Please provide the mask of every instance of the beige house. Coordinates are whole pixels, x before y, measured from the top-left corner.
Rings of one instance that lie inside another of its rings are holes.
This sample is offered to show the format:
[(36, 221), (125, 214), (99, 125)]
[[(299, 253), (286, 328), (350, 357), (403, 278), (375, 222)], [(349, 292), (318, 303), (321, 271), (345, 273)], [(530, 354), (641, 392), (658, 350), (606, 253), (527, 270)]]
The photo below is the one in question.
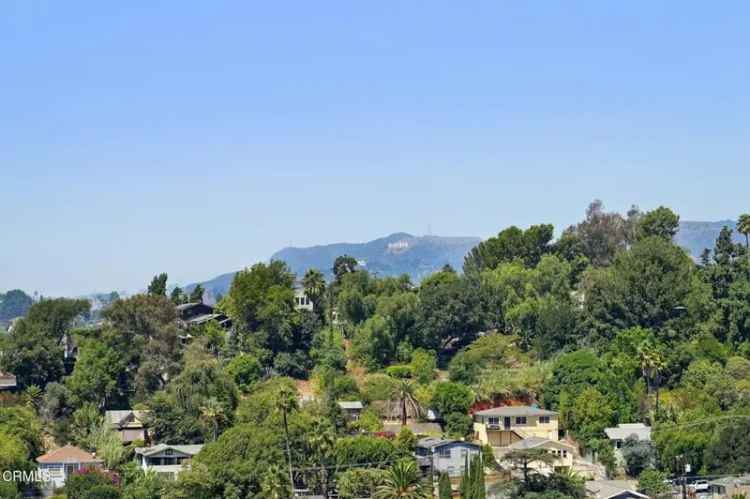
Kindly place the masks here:
[(553, 441), (559, 441), (559, 418), (558, 413), (536, 407), (524, 406), (506, 406), (479, 411), (474, 414), (474, 438), (484, 444), (488, 444), (494, 447), (505, 447), (531, 437), (536, 437)]
[(105, 420), (115, 432), (119, 435), (122, 442), (127, 444), (136, 441), (146, 441), (148, 436), (145, 421), (150, 411), (124, 410), (115, 410), (113, 411), (106, 411), (105, 416)]
[(560, 472), (572, 469), (574, 462), (574, 457), (576, 449), (571, 445), (561, 441), (555, 441), (539, 437), (530, 437), (525, 439), (521, 440), (500, 449), (497, 456), (498, 461), (502, 462), (505, 455), (513, 451), (520, 450), (543, 449), (554, 456), (554, 460), (550, 465), (540, 462), (535, 462), (529, 463), (529, 469), (542, 473)]

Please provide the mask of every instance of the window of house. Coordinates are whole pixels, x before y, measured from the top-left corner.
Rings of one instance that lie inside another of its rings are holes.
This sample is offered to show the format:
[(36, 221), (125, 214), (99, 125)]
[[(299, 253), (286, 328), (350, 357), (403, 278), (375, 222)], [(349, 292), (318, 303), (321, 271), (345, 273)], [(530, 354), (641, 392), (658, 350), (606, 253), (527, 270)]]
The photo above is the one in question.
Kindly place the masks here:
[(450, 458), (451, 456), (451, 449), (449, 448), (440, 448), (438, 451), (438, 456), (441, 458)]
[(169, 456), (173, 455), (173, 449), (166, 449), (165, 451), (165, 455)]
[(567, 451), (565, 450), (562, 451), (562, 455), (565, 459), (567, 456)]
[(542, 424), (549, 424), (550, 422), (550, 417), (548, 416), (540, 416), (539, 419), (539, 423)]
[(488, 424), (493, 425), (499, 425), (499, 417), (489, 417), (488, 420)]
[(518, 425), (526, 425), (527, 423), (527, 418), (524, 416), (520, 416), (515, 418), (515, 424)]

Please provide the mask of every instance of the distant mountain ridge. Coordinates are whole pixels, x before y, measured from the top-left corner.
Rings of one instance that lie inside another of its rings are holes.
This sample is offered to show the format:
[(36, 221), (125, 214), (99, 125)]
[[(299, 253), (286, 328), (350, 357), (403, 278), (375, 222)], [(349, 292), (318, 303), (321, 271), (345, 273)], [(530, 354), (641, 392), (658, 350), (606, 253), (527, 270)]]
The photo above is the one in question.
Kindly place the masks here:
[[(283, 248), (272, 255), (270, 260), (283, 260), (300, 279), (309, 268), (318, 268), (329, 280), (332, 275), (332, 268), (335, 258), (342, 255), (349, 255), (357, 259), (362, 267), (381, 277), (408, 274), (415, 283), (448, 264), (459, 270), (462, 268), (464, 256), (482, 240), (476, 237), (415, 236), (404, 231), (363, 243), (337, 243), (300, 248), (296, 247)], [(226, 294), (236, 272), (230, 272), (200, 283), (213, 296)], [(192, 290), (196, 284), (185, 286), (186, 291)]]
[[(464, 256), (482, 240), (477, 237), (416, 236), (403, 232), (398, 232), (385, 237), (362, 243), (337, 243), (307, 247), (289, 247), (279, 250), (271, 256), (270, 260), (283, 260), (300, 279), (309, 268), (316, 268), (322, 271), (327, 278), (331, 278), (331, 268), (336, 257), (347, 254), (354, 257), (369, 271), (381, 277), (399, 275), (405, 273), (417, 282), (448, 264), (458, 270), (462, 269)], [(688, 250), (697, 261), (704, 248), (713, 249), (717, 237), (724, 226), (734, 229), (737, 222), (730, 220), (712, 222), (682, 221), (674, 240), (676, 244)], [(228, 272), (200, 284), (207, 290), (210, 298), (227, 293), (236, 272)], [(744, 242), (744, 236), (735, 232), (732, 236), (736, 242)], [(184, 288), (189, 293), (197, 284), (191, 284)]]
[[(722, 228), (726, 226), (733, 230), (736, 228), (736, 222), (731, 220), (724, 220), (712, 222), (690, 221), (684, 221), (680, 222), (679, 230), (674, 239), (675, 244), (688, 250), (695, 259), (699, 259), (702, 252), (706, 248), (713, 250), (716, 241)], [(733, 241), (744, 243), (745, 241), (744, 236), (735, 231), (733, 234)]]

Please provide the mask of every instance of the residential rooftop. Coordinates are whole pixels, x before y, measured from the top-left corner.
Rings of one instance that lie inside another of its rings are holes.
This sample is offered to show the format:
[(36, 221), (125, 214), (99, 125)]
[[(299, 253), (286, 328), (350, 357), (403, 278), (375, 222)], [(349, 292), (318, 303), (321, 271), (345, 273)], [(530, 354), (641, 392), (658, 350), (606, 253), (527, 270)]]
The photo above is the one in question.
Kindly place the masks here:
[(557, 412), (547, 410), (531, 406), (506, 406), (502, 407), (497, 407), (476, 412), (475, 415), (484, 416), (495, 416), (502, 417), (506, 416), (510, 417), (519, 416), (557, 416)]
[(72, 463), (87, 463), (96, 464), (104, 462), (97, 458), (92, 454), (72, 445), (68, 445), (49, 452), (37, 458), (37, 462), (43, 464)]
[(651, 428), (641, 423), (628, 423), (624, 424), (620, 424), (616, 427), (608, 428), (604, 429), (605, 433), (610, 440), (625, 440), (631, 436), (635, 436), (639, 440), (644, 440), (648, 441), (651, 440)]

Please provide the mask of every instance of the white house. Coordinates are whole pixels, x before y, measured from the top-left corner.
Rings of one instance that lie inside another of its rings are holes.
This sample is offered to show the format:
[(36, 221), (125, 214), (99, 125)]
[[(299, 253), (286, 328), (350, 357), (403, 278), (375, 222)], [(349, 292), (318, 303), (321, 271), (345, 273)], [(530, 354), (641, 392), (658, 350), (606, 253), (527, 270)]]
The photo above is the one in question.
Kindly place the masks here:
[(620, 450), (627, 439), (631, 437), (641, 441), (651, 441), (651, 428), (641, 423), (628, 423), (626, 424), (620, 424), (616, 427), (608, 428), (604, 430), (606, 435), (614, 447), (616, 457), (621, 461), (623, 458)]
[(311, 299), (307, 295), (303, 286), (299, 284), (295, 284), (294, 291), (294, 299), (295, 309), (300, 310), (314, 311), (314, 305)]
[(158, 474), (166, 475), (168, 478), (173, 479), (182, 471), (189, 468), (189, 461), (202, 450), (203, 444), (187, 445), (176, 445), (161, 444), (151, 447), (135, 448), (136, 461), (141, 468), (145, 471), (150, 470)]
[(49, 476), (50, 481), (45, 486), (48, 492), (55, 488), (59, 488), (63, 487), (67, 478), (72, 474), (87, 468), (99, 468), (103, 465), (103, 460), (97, 459), (94, 455), (74, 446), (69, 445), (52, 451), (36, 458), (40, 471)]

